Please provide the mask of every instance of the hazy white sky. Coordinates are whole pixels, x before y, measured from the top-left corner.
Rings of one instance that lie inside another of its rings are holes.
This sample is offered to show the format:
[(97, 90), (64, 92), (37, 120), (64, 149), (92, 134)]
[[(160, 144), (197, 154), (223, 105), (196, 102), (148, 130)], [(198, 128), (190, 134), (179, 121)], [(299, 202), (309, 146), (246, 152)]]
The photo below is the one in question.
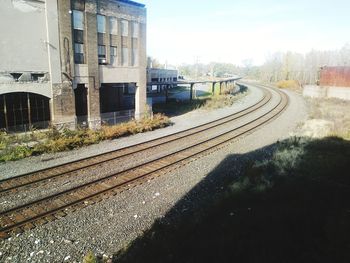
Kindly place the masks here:
[(289, 50), (304, 53), (312, 49), (325, 50), (341, 48), (345, 43), (350, 42), (350, 0), (335, 0), (331, 1), (309, 0), (222, 0), (218, 1), (208, 0), (179, 0), (175, 1), (153, 0), (135, 0), (146, 5), (148, 17), (147, 35), (148, 55), (157, 58), (162, 62), (166, 61), (171, 64), (194, 63), (197, 59), (201, 62), (206, 63), (213, 61), (240, 64), (246, 59), (251, 59), (254, 64), (261, 64), (269, 54), (279, 51), (285, 51)]

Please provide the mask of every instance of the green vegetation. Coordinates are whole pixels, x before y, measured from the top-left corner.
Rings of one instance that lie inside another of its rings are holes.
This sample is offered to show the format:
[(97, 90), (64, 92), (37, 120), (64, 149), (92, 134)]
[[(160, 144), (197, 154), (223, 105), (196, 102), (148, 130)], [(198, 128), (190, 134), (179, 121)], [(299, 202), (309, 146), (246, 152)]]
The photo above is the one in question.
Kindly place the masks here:
[(0, 162), (16, 160), (24, 158), (29, 156), (70, 150), (89, 145), (98, 143), (103, 140), (109, 140), (128, 135), (149, 131), (167, 126), (171, 124), (169, 118), (160, 114), (156, 114), (152, 117), (140, 119), (140, 121), (134, 120), (114, 126), (104, 126), (99, 130), (94, 131), (89, 129), (79, 129), (75, 130), (63, 129), (62, 131), (52, 128), (44, 132), (34, 131), (29, 134), (22, 135), (18, 134), (14, 135), (15, 134), (0, 133)]
[(88, 252), (86, 256), (83, 259), (83, 263), (98, 263), (97, 259), (93, 252), (89, 251), (91, 252)]

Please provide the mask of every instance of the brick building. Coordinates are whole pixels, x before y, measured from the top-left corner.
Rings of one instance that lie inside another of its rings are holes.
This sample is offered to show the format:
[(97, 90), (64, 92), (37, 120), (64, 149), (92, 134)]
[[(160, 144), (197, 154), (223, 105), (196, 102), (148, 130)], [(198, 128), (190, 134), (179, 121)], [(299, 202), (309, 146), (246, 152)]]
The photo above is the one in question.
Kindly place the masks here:
[(2, 35), (2, 44), (0, 48), (0, 127), (9, 130), (26, 130), (30, 126), (41, 128), (47, 127), (49, 122), (57, 125), (63, 124), (71, 128), (82, 122), (93, 128), (99, 127), (104, 119), (108, 119), (109, 114), (126, 110), (138, 117), (145, 111), (146, 95), (146, 10), (144, 5), (128, 0), (73, 0), (69, 1), (53, 0), (4, 0), (0, 10), (0, 31)]
[(321, 86), (325, 86), (344, 87), (350, 87), (350, 67), (343, 66), (331, 67), (330, 67), (326, 66), (328, 67), (323, 67), (320, 69), (319, 84)]

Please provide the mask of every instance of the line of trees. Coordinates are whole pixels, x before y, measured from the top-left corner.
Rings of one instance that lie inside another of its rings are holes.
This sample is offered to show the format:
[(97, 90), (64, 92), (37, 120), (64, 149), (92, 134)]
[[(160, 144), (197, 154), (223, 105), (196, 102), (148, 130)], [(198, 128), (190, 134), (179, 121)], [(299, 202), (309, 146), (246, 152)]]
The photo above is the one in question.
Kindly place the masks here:
[(265, 63), (260, 66), (253, 66), (249, 60), (243, 61), (244, 66), (239, 66), (228, 63), (215, 63), (203, 64), (199, 63), (193, 64), (185, 64), (178, 67), (180, 74), (190, 78), (211, 76), (218, 77), (223, 77), (228, 74), (232, 74), (267, 82), (277, 82), (283, 80), (295, 80), (302, 84), (314, 84), (318, 79), (318, 74), (321, 66), (350, 66), (350, 44), (346, 44), (341, 49), (337, 50), (323, 51), (313, 50), (305, 54), (302, 54), (288, 51), (283, 53), (281, 52), (275, 53), (267, 56)]

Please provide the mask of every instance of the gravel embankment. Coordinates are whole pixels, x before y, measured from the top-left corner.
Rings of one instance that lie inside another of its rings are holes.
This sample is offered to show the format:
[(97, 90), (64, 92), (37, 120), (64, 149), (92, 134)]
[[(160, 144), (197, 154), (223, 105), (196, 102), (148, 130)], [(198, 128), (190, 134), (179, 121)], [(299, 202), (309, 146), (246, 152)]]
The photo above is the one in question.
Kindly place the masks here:
[[(146, 230), (150, 228), (155, 219), (160, 218), (169, 222), (178, 215), (195, 207), (205, 198), (225, 189), (220, 183), (226, 178), (238, 176), (244, 160), (251, 158), (263, 158), (271, 153), (270, 145), (288, 136), (306, 116), (306, 107), (302, 98), (290, 92), (291, 103), (287, 110), (278, 119), (240, 140), (210, 155), (201, 158), (184, 167), (104, 201), (71, 214), (60, 220), (55, 221), (4, 241), (0, 241), (0, 261), (5, 262), (80, 262), (84, 254), (91, 250), (96, 253), (110, 257), (120, 249)], [(186, 121), (190, 121), (191, 113), (184, 120), (175, 122), (185, 126)], [(224, 114), (224, 110), (215, 112), (217, 114)], [(254, 95), (246, 100), (253, 101)], [(25, 161), (34, 164), (36, 160)]]

